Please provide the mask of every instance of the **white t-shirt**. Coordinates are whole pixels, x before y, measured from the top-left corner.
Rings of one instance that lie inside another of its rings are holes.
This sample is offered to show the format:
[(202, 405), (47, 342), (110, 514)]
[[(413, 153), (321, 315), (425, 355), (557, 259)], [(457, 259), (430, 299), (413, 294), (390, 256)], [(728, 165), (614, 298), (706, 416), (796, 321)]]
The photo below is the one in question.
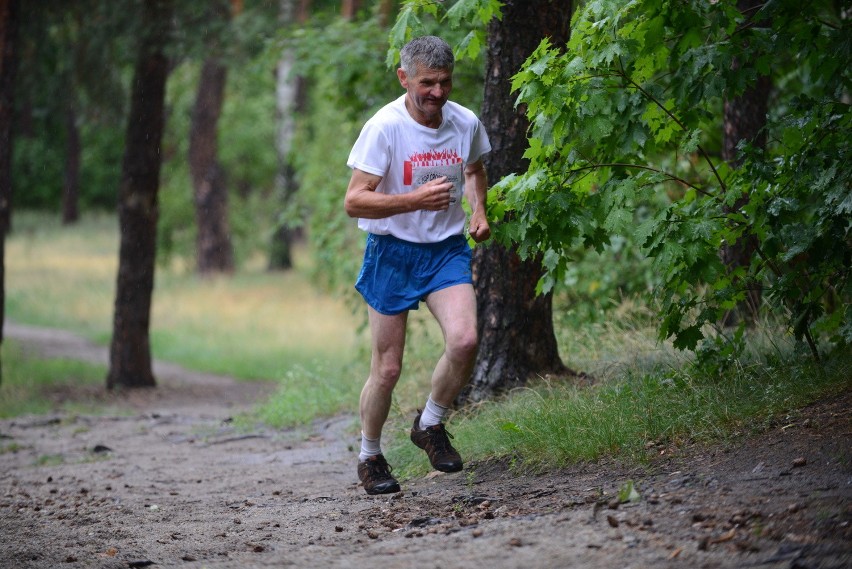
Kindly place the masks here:
[(421, 243), (439, 242), (451, 236), (464, 233), (465, 213), (460, 202), (464, 192), (464, 168), (466, 164), (475, 162), (492, 149), (484, 127), (473, 112), (449, 100), (442, 109), (442, 123), (436, 130), (417, 123), (406, 110), (404, 95), (381, 108), (364, 126), (348, 158), (348, 166), (383, 178), (375, 191), (391, 195), (407, 193), (433, 178), (447, 175), (455, 185), (455, 200), (446, 211), (416, 211), (379, 219), (358, 219), (358, 227), (365, 231), (379, 235), (391, 234), (400, 239)]

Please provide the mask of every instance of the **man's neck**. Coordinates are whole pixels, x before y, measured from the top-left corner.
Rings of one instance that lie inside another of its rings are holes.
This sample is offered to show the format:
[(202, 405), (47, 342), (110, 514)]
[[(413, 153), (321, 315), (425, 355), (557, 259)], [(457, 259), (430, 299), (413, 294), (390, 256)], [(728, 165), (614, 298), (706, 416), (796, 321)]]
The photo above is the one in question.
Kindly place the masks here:
[(439, 128), (442, 123), (442, 112), (439, 112), (433, 116), (428, 116), (417, 111), (407, 95), (404, 100), (406, 109), (411, 117), (420, 124), (427, 127), (435, 129)]

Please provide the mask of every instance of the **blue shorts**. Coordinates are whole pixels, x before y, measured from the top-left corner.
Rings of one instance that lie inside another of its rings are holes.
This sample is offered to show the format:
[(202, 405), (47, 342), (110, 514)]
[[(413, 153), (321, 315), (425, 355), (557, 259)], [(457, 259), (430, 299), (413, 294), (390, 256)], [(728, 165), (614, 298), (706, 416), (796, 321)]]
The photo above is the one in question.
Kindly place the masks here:
[(433, 292), (459, 284), (472, 284), (471, 263), (471, 249), (464, 237), (460, 235), (451, 237), (439, 243), (414, 243), (399, 239), (391, 235), (368, 234), (363, 264), (355, 286), (369, 306), (386, 315), (393, 315), (418, 308), (420, 302)]

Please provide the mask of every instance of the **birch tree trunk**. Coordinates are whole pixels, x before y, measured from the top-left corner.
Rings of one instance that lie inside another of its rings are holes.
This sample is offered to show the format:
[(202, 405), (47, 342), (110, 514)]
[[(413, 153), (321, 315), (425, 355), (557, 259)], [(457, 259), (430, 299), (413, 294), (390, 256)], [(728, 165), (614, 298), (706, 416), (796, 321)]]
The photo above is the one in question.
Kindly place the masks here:
[[(290, 48), (284, 48), (276, 68), (276, 117), (278, 125), (276, 137), (276, 149), (279, 167), (276, 177), (276, 188), (281, 206), (281, 214), (270, 245), (268, 270), (285, 270), (292, 267), (292, 246), (296, 236), (286, 215), (288, 209), (299, 189), (292, 160), (293, 140), (295, 133), (295, 115), (302, 111), (305, 98), (305, 82), (302, 77), (294, 76), (292, 72), (296, 56)], [(279, 0), (279, 15), (282, 25), (304, 24), (307, 20), (311, 5), (311, 0)]]

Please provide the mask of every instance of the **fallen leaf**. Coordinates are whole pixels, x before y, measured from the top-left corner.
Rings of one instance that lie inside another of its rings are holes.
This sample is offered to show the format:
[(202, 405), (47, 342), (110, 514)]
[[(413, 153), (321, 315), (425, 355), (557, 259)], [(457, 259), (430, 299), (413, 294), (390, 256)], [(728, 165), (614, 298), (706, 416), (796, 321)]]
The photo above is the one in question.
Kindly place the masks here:
[(731, 540), (735, 537), (737, 529), (733, 528), (727, 532), (719, 537), (711, 540), (710, 541), (711, 544), (723, 543)]
[(683, 548), (676, 548), (676, 549), (672, 551), (670, 555), (669, 554), (668, 559), (674, 559), (678, 557), (683, 550), (681, 549)]

